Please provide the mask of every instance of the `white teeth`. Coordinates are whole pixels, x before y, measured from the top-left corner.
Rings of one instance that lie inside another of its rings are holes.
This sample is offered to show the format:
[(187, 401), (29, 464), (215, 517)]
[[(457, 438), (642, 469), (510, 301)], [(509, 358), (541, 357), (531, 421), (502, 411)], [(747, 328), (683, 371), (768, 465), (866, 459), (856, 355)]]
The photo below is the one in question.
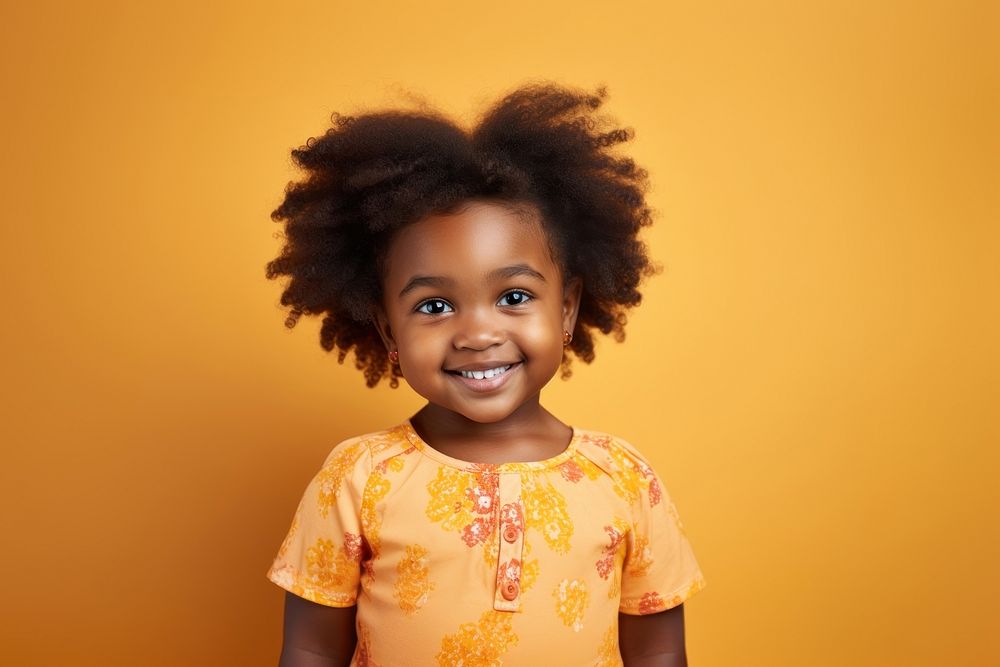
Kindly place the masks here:
[(500, 375), (507, 371), (512, 365), (508, 365), (482, 371), (459, 371), (461, 376), (470, 379), (477, 379), (492, 378)]

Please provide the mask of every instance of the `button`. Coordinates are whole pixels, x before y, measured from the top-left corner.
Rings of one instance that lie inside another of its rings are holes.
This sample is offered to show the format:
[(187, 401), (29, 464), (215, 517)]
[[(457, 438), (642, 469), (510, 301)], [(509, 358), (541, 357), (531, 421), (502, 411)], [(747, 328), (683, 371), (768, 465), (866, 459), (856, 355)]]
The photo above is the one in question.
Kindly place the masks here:
[(503, 532), (503, 539), (509, 543), (513, 543), (517, 540), (518, 536), (518, 529), (513, 525), (508, 525)]
[(514, 600), (519, 595), (519, 585), (513, 581), (507, 580), (503, 585), (501, 591), (502, 596), (505, 600), (510, 601)]

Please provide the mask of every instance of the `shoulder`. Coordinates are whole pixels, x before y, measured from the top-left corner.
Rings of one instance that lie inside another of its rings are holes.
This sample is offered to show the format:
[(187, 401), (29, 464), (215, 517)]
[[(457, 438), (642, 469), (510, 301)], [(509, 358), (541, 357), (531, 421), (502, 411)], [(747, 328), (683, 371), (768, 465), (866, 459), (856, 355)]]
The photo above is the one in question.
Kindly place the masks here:
[(621, 495), (636, 502), (642, 496), (648, 495), (650, 504), (654, 505), (658, 503), (663, 492), (662, 485), (649, 460), (640, 450), (628, 441), (618, 436), (601, 431), (578, 429), (577, 451), (597, 466), (613, 479)]
[(411, 445), (407, 438), (404, 426), (398, 425), (389, 428), (351, 437), (341, 441), (334, 446), (324, 460), (322, 468), (337, 467), (346, 464), (352, 465), (365, 464), (372, 466), (376, 465), (380, 462), (406, 451)]
[(577, 447), (579, 452), (601, 467), (619, 470), (623, 467), (652, 472), (652, 467), (647, 457), (635, 446), (625, 439), (606, 432), (584, 429), (576, 429), (578, 442)]
[(314, 482), (324, 487), (335, 489), (345, 484), (357, 485), (363, 488), (367, 479), (375, 469), (394, 457), (404, 454), (412, 447), (402, 426), (394, 427), (351, 437), (337, 443), (326, 456), (319, 470), (314, 477)]

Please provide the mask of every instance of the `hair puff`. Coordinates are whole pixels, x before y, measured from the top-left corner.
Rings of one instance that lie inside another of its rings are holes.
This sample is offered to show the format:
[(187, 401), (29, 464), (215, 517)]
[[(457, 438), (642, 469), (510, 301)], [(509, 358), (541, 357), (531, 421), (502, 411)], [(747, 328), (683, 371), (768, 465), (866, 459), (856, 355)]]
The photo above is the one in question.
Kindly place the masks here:
[[(322, 315), (320, 343), (327, 352), (336, 349), (341, 364), (351, 352), (369, 387), (388, 377), (391, 387), (398, 387), (399, 367), (391, 363), (374, 323), (374, 307), (382, 300), (380, 275), (383, 259), (395, 231), (431, 214), (451, 211), (469, 201), (482, 199), (537, 206), (556, 259), (567, 276), (580, 277), (583, 286), (577, 324), (567, 351), (589, 364), (594, 358), (594, 331), (623, 340), (627, 309), (640, 304), (639, 283), (654, 270), (638, 231), (653, 220), (646, 202), (647, 173), (629, 157), (614, 154), (614, 148), (632, 139), (632, 131), (597, 113), (608, 95), (603, 87), (590, 94), (548, 82), (521, 86), (495, 103), (470, 131), (434, 111), (387, 110), (355, 116), (333, 114), (331, 128), (291, 153), (303, 176), (287, 185), (283, 201), (270, 216), (285, 227), (280, 255), (266, 265), (266, 278), (288, 277), (280, 302), (290, 310), (284, 324), (292, 329), (303, 315)], [(565, 353), (562, 376), (569, 377), (571, 356)]]

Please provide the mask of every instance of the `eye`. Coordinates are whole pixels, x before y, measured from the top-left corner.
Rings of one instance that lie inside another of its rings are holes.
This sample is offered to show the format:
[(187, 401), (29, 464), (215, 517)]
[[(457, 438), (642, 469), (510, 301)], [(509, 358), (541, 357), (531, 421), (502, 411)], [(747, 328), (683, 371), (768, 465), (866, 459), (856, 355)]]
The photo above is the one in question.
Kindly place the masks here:
[(445, 301), (438, 299), (430, 299), (419, 304), (416, 309), (417, 312), (434, 315), (449, 312), (452, 310), (451, 306)]
[(521, 290), (512, 290), (501, 297), (498, 303), (503, 306), (515, 306), (520, 305), (534, 298), (526, 292)]

